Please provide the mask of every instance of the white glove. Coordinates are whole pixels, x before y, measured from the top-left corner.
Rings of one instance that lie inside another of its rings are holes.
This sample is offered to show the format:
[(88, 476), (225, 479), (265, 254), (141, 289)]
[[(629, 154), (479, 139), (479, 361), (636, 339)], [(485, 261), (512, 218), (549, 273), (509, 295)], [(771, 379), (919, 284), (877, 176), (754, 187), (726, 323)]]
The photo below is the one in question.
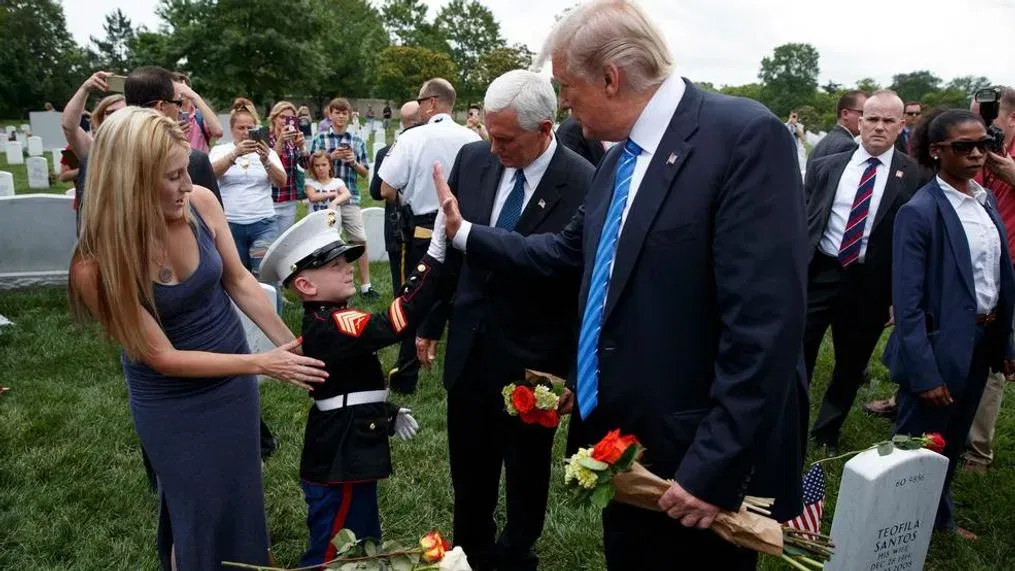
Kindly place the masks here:
[(435, 223), (434, 221), (433, 234), (427, 252), (428, 255), (440, 262), (445, 262), (446, 242), (445, 216), (442, 208), (438, 208)]
[(403, 440), (411, 440), (417, 433), (419, 426), (417, 422), (411, 415), (411, 410), (406, 408), (400, 408), (396, 416), (395, 423), (395, 434)]

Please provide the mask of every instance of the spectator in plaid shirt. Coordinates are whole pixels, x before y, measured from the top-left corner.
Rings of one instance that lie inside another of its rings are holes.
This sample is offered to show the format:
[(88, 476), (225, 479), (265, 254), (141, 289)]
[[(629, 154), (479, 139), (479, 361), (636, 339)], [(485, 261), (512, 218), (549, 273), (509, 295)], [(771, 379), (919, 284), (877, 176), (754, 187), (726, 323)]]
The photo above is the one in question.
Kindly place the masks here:
[(269, 124), (271, 128), (268, 137), (268, 145), (274, 149), (280, 158), (287, 176), (285, 184), (281, 187), (272, 186), (272, 194), (279, 234), (286, 231), (295, 222), (297, 205), (299, 200), (298, 186), (300, 175), (298, 168), (307, 169), (309, 154), (305, 147), (304, 135), (298, 128), (296, 106), (288, 101), (280, 101), (274, 106), (269, 114)]
[[(344, 181), (352, 196), (348, 202), (340, 206), (342, 225), (346, 235), (346, 242), (366, 246), (366, 233), (359, 201), (359, 190), (357, 184), (359, 177), (368, 177), (369, 160), (364, 140), (358, 136), (347, 132), (351, 111), (351, 104), (345, 98), (335, 98), (329, 104), (325, 112), (331, 123), (330, 128), (317, 134), (312, 143), (310, 153), (324, 149), (333, 161), (335, 176)], [(365, 252), (357, 261), (359, 266), (361, 279), (361, 294), (368, 299), (378, 298), (379, 294), (370, 285), (369, 256)]]

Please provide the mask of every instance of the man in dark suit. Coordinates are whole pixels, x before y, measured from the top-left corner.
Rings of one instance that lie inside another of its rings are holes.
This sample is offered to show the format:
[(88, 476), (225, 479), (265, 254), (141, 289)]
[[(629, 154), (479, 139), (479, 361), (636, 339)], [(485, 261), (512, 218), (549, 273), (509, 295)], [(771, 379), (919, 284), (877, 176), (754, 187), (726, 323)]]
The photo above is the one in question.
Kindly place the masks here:
[[(433, 362), (436, 342), (450, 316), (444, 367), (444, 383), (448, 393), (448, 434), (451, 474), (454, 487), (454, 543), (464, 548), (474, 569), (535, 570), (539, 564), (533, 548), (543, 529), (550, 481), (551, 452), (555, 429), (526, 423), (505, 413), (502, 391), (506, 385), (523, 380), (526, 367), (564, 377), (575, 358), (577, 323), (577, 296), (581, 273), (576, 268), (549, 278), (478, 268), (453, 249), (444, 268), (451, 280), (429, 318), (418, 330), (419, 359), (426, 367)], [(459, 152), (448, 182), (467, 218), (525, 235), (555, 232), (564, 228), (580, 206), (594, 170), (588, 162), (555, 140), (552, 129), (557, 99), (549, 79), (529, 71), (514, 70), (491, 82), (484, 103), (490, 140), (468, 144)], [(502, 465), (506, 471), (507, 520), (498, 540), (494, 514), (498, 501)]]
[[(613, 428), (636, 436), (646, 448), (645, 467), (673, 483), (654, 512), (612, 502), (603, 512), (604, 550), (610, 570), (667, 569), (688, 552), (707, 553), (712, 568), (728, 570), (755, 569), (758, 554), (725, 542), (707, 528), (721, 509), (739, 510), (745, 493), (776, 498), (773, 516), (785, 521), (801, 511), (801, 474), (808, 407), (802, 353), (806, 290), (806, 237), (802, 183), (793, 140), (781, 121), (757, 102), (707, 92), (679, 77), (661, 33), (635, 4), (614, 0), (583, 3), (559, 23), (546, 43), (562, 98), (590, 136), (619, 143), (606, 154), (576, 216), (557, 234), (522, 235), (463, 221), (450, 190), (435, 176), (455, 249), (466, 250), (470, 265), (548, 276), (575, 269), (584, 270), (578, 304), (581, 323), (573, 390), (578, 414), (572, 420), (572, 443), (593, 444)], [(591, 44), (624, 46), (623, 53), (576, 61), (577, 53), (592, 53)]]
[(860, 128), (862, 143), (855, 151), (830, 155), (814, 161), (805, 181), (810, 259), (804, 352), (808, 378), (812, 378), (818, 352), (827, 329), (831, 326), (835, 353), (835, 369), (812, 433), (816, 442), (835, 453), (841, 428), (864, 379), (864, 370), (890, 316), (892, 241), (895, 213), (922, 184), (920, 170), (914, 161), (893, 147), (903, 124), (903, 101), (892, 91), (881, 91), (866, 100)]
[(906, 102), (904, 111), (905, 115), (904, 119), (905, 124), (898, 138), (896, 140), (895, 149), (907, 155), (911, 155), (912, 137), (913, 133), (922, 113), (922, 105), (918, 102)]
[(855, 138), (859, 133), (859, 125), (867, 95), (864, 91), (855, 90), (847, 92), (840, 97), (836, 106), (837, 124), (815, 146), (808, 157), (806, 170), (810, 171), (813, 161), (822, 157), (843, 152), (856, 150), (857, 146)]
[(596, 139), (587, 138), (584, 136), (582, 127), (570, 114), (558, 127), (556, 133), (558, 142), (582, 156), (594, 166), (598, 165), (605, 153), (606, 148), (603, 142)]
[[(385, 217), (384, 224), (385, 246), (388, 256), (393, 292), (399, 291), (407, 275), (412, 273), (406, 269), (408, 258), (407, 246), (408, 230), (408, 217), (411, 217), (411, 211), (403, 205), (385, 201)], [(402, 340), (395, 366), (388, 374), (389, 379), (396, 373), (401, 372), (414, 378), (418, 375), (419, 364), (416, 358), (415, 340), (410, 336)], [(387, 145), (376, 152), (373, 176), (369, 188), (371, 197), (380, 201), (384, 200), (381, 191), (382, 180), (378, 173), (391, 145)], [(404, 132), (417, 126), (419, 105), (415, 100), (404, 103), (400, 110), (400, 122)]]

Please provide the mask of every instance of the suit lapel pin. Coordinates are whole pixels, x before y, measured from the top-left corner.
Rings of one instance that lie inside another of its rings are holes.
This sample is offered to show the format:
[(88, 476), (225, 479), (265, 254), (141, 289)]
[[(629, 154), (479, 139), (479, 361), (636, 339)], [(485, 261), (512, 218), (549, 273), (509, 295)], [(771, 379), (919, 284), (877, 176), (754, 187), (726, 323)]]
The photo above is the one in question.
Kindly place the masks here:
[(678, 157), (679, 156), (675, 153), (671, 153), (668, 158), (666, 162), (667, 165), (671, 165), (675, 164), (676, 161)]
[(546, 201), (544, 199), (540, 199), (538, 202), (538, 204), (539, 208), (544, 209), (545, 209), (546, 205)]
[(896, 178), (903, 178), (903, 171), (901, 170), (897, 170), (895, 174)]

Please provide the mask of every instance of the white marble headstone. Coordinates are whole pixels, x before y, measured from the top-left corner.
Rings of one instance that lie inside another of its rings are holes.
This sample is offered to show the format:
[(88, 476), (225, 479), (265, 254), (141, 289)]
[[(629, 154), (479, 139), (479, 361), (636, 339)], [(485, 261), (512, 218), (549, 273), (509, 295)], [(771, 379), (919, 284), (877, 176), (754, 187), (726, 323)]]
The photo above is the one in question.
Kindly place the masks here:
[(5, 132), (8, 138), (17, 131), (16, 127), (12, 125), (7, 125), (5, 128)]
[(60, 163), (62, 159), (62, 149), (55, 148), (51, 149), (51, 153), (53, 169), (54, 174), (59, 175), (60, 173), (61, 167)]
[(24, 133), (29, 133), (31, 130), (31, 125), (29, 124), (21, 124), (19, 128), (20, 131)]
[(36, 136), (28, 137), (28, 152), (30, 156), (40, 156), (44, 154), (43, 141), (41, 137)]
[(376, 131), (374, 142), (377, 148), (381, 148), (386, 146), (386, 134), (383, 129)]
[(822, 136), (809, 131), (805, 133), (805, 138), (807, 142), (813, 146), (817, 144), (821, 140)]
[(7, 141), (5, 144), (6, 160), (9, 165), (24, 164), (23, 147), (21, 143), (17, 141)]
[(223, 135), (215, 141), (215, 144), (231, 143), (233, 140), (232, 134), (229, 125), (229, 114), (218, 114), (217, 116), (222, 126)]
[[(249, 319), (234, 303), (234, 308), (240, 318), (251, 354), (261, 353), (272, 350), (276, 347), (254, 322)], [(260, 285), (272, 308), (277, 308), (277, 295), (276, 290), (273, 286), (261, 283)]]
[(386, 261), (388, 260), (384, 239), (384, 209), (380, 207), (370, 207), (362, 210), (362, 214), (367, 238), (367, 253), (371, 262)]
[(25, 149), (27, 148), (27, 141), (28, 135), (24, 132), (20, 131), (16, 133), (16, 139), (19, 144), (21, 144), (22, 148)]
[(913, 450), (895, 450), (891, 454), (881, 457), (875, 449), (861, 453), (845, 464), (839, 490), (831, 532), (836, 551), (826, 567), (826, 571), (918, 571), (923, 570), (948, 463), (947, 457), (925, 449)]
[(0, 197), (7, 196), (15, 196), (15, 190), (14, 181), (12, 173), (4, 171), (0, 171)]
[(49, 170), (47, 158), (43, 157), (34, 156), (27, 159), (28, 182), (31, 189), (49, 189)]
[(62, 114), (54, 111), (34, 111), (29, 113), (32, 135), (42, 137), (44, 148), (63, 148), (68, 144), (62, 128), (60, 120)]

